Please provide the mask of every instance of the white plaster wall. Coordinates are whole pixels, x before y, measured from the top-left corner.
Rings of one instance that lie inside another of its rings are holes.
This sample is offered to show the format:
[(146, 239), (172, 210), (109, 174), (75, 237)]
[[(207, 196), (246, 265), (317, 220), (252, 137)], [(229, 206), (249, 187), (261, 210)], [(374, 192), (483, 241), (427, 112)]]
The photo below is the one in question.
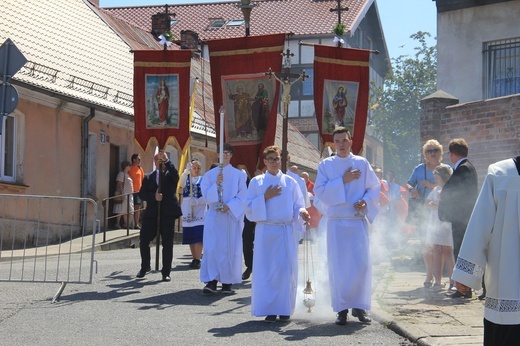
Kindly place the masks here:
[(442, 90), (458, 98), (461, 103), (483, 99), (484, 91), (483, 85), (484, 81), (483, 74), (483, 42), (519, 37), (520, 33), (518, 21), (520, 17), (520, 1), (510, 1), (498, 4), (474, 7), (465, 9), (438, 13), (437, 26), (438, 72), (437, 89)]

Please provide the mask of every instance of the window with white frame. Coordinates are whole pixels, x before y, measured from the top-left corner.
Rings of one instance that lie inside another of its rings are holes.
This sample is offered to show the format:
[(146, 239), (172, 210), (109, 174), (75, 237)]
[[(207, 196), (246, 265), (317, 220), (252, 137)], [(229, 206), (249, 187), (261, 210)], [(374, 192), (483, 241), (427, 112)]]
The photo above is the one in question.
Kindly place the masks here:
[(520, 93), (520, 38), (495, 41), (484, 43), (484, 73), (485, 83), (484, 98), (490, 98), (499, 97), (513, 94)]
[(12, 115), (2, 116), (2, 132), (0, 135), (0, 181), (15, 182), (16, 178), (16, 118)]

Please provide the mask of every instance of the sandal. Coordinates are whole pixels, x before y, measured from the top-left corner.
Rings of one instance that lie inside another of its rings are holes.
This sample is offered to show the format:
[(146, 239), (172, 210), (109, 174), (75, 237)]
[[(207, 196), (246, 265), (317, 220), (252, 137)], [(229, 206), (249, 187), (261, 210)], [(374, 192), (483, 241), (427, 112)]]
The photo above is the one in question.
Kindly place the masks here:
[(445, 287), (445, 284), (443, 283), (435, 283), (432, 287), (431, 285), (430, 291), (438, 291), (443, 290), (441, 289)]
[(423, 284), (423, 285), (425, 288), (429, 288), (432, 287), (432, 282), (430, 281), (425, 281)]

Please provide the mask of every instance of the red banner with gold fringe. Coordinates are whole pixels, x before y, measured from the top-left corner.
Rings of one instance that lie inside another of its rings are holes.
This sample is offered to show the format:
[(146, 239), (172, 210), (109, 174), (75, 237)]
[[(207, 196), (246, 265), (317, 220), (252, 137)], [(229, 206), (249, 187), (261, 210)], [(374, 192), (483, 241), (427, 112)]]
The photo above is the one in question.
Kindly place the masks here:
[(164, 149), (169, 140), (173, 140), (176, 147), (182, 152), (189, 143), (190, 129), (189, 117), (190, 97), (190, 79), (191, 51), (173, 50), (150, 50), (146, 51), (134, 51), (134, 107), (135, 139), (145, 152), (152, 137), (156, 138), (159, 149)]
[(229, 143), (235, 148), (232, 162), (235, 166), (242, 164), (246, 166), (251, 176), (257, 167), (262, 168), (263, 163), (259, 165), (262, 148), (268, 145), (273, 145), (275, 136), (278, 104), (278, 84), (274, 78), (270, 78), (266, 74), (270, 67), (274, 73), (282, 70), (282, 54), (284, 47), (284, 34), (277, 35), (253, 36), (209, 41), (210, 65), (217, 134), (217, 144), (220, 143), (220, 132), (219, 111), (222, 105), (225, 111), (224, 132), (224, 141)]
[(349, 128), (353, 138), (352, 151), (356, 155), (362, 150), (367, 120), (369, 96), (369, 64), (370, 50), (344, 48), (329, 46), (315, 45), (314, 70), (314, 102), (319, 131), (324, 144), (332, 143), (332, 132), (336, 127), (341, 126)]

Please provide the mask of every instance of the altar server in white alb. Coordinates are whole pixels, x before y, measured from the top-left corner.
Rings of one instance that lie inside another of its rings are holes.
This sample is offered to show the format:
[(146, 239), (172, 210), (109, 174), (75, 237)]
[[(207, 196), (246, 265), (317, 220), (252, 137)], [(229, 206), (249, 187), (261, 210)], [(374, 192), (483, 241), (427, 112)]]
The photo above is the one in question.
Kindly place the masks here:
[[(227, 294), (233, 293), (231, 285), (242, 282), (242, 232), (244, 223), (245, 199), (247, 191), (246, 180), (246, 173), (233, 167), (230, 163), (234, 148), (226, 142), (223, 149), (223, 168), (221, 173), (220, 167), (213, 168), (204, 175), (201, 185), (201, 190), (208, 206), (205, 218), (204, 229), (203, 250), (204, 254), (200, 271), (200, 280), (207, 284), (203, 289), (203, 293), (212, 294), (217, 292), (217, 283), (222, 282), (222, 293)], [(221, 184), (222, 189), (218, 188)]]
[(304, 200), (297, 182), (293, 178), (281, 172), (281, 149), (276, 146), (269, 146), (264, 151), (264, 163), (268, 170), (264, 174), (254, 177), (250, 182), (247, 195), (246, 217), (251, 221), (256, 222), (254, 256), (255, 269), (252, 276), (251, 310), (252, 316), (266, 316), (265, 322), (275, 322), (278, 315), (281, 321), (288, 321), (295, 310), (296, 292), (298, 281), (298, 252), (299, 230), (296, 224), (303, 221), (308, 221), (310, 217), (305, 207)]
[(379, 209), (380, 182), (367, 160), (360, 156), (353, 155), (350, 150), (352, 143), (350, 134), (346, 128), (338, 127), (333, 132), (333, 138), (336, 154), (323, 160), (319, 165), (314, 190), (315, 194), (325, 206), (324, 214), (328, 218), (327, 229), (327, 251), (332, 309), (338, 313), (336, 324), (343, 325), (347, 322), (348, 309), (352, 307), (352, 315), (364, 323), (371, 323), (367, 313), (371, 306), (371, 292), (372, 270), (368, 228), (368, 221), (372, 223)]
[(467, 227), (453, 273), (453, 278), (457, 283), (461, 283), (474, 289), (479, 289), (484, 275), (486, 290), (484, 317), (484, 345), (518, 345), (520, 332), (520, 161), (520, 156), (513, 159), (504, 160), (490, 165), (484, 182)]

